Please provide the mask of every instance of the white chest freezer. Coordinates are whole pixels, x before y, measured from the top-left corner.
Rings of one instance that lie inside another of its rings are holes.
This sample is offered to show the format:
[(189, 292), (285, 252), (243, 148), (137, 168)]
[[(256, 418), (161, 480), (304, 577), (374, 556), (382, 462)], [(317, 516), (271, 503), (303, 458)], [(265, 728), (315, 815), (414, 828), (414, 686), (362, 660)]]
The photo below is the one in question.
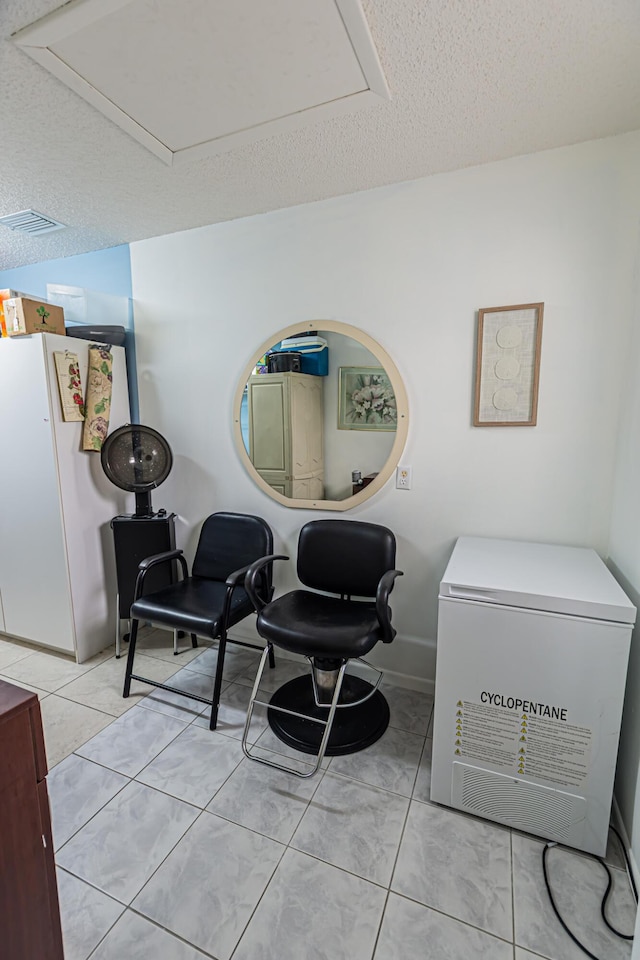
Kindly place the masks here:
[(605, 855), (631, 634), (637, 611), (599, 557), (589, 549), (461, 536), (457, 542), (440, 586), (439, 600), (431, 800), (599, 855)]

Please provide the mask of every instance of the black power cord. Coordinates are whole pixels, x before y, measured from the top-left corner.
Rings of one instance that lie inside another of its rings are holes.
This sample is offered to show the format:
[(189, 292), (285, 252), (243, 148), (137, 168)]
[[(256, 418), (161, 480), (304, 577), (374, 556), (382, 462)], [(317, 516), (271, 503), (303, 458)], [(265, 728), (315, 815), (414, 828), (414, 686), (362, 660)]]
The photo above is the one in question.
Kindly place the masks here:
[[(561, 916), (554, 899), (549, 880), (547, 866), (547, 854), (550, 848), (563, 845), (554, 842), (549, 842), (543, 847), (542, 856), (542, 863), (544, 879), (551, 905), (557, 918), (565, 931), (577, 946), (592, 960), (601, 960), (597, 956), (589, 951), (577, 938), (569, 928)], [(615, 936), (628, 941), (633, 941), (633, 935), (626, 935), (617, 930), (609, 921), (606, 915), (606, 906), (613, 887), (613, 879), (610, 869), (603, 859), (594, 856), (593, 859), (600, 863), (606, 871), (608, 878), (607, 886), (601, 902), (601, 916), (606, 926)], [(615, 827), (610, 826), (610, 830), (614, 833), (618, 841), (626, 863), (627, 873), (636, 903), (638, 902), (638, 895), (629, 860), (621, 836)]]

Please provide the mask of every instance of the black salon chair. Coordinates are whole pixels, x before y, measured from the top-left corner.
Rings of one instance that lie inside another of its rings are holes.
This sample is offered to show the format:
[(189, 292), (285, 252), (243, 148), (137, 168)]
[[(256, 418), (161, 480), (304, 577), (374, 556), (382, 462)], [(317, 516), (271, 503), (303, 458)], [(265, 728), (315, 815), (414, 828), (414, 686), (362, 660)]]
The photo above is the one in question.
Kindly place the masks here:
[[(226, 637), (228, 629), (254, 612), (254, 603), (249, 598), (244, 587), (245, 575), (251, 564), (273, 550), (272, 531), (261, 517), (231, 513), (215, 513), (204, 520), (190, 577), (182, 550), (172, 550), (146, 558), (140, 564), (131, 612), (131, 627), (123, 695), (128, 698), (132, 679), (211, 705), (210, 730), (215, 729), (221, 689), (226, 643), (262, 650), (263, 647)], [(218, 639), (218, 656), (211, 700), (135, 674), (134, 663), (139, 620), (213, 640)], [(181, 565), (182, 579), (151, 594), (143, 595), (145, 577), (154, 566), (177, 561)], [(273, 591), (271, 582), (272, 564), (265, 561), (255, 579), (254, 594), (264, 604), (271, 599)], [(276, 665), (272, 651), (269, 655), (270, 667)]]
[[(309, 522), (300, 530), (297, 560), (298, 579), (311, 590), (297, 589), (267, 603), (261, 585), (262, 571), (275, 560), (288, 557), (266, 557), (250, 566), (244, 585), (258, 612), (257, 631), (267, 642), (252, 692), (242, 743), (246, 757), (306, 778), (319, 771), (324, 755), (348, 754), (362, 749), (380, 738), (389, 724), (389, 708), (378, 687), (382, 674), (378, 672), (375, 685), (352, 673), (345, 674), (347, 662), (363, 658), (379, 640), (389, 644), (395, 637), (388, 600), (396, 577), (403, 574), (395, 568), (396, 541), (392, 532), (385, 527), (369, 523), (344, 520), (322, 520)], [(246, 739), (255, 703), (266, 707), (270, 726), (279, 739), (303, 753), (315, 755), (315, 764), (307, 774), (250, 752)], [(257, 696), (266, 661), (275, 646), (307, 658), (311, 666), (310, 674), (289, 681), (274, 694), (268, 704)]]

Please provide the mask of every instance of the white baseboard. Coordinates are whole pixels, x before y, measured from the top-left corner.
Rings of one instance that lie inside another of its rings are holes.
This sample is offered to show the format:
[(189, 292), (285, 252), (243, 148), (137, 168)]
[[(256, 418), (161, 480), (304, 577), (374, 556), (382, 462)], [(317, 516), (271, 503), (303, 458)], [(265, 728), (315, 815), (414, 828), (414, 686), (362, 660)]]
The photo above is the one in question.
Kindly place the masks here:
[(416, 677), (384, 668), (384, 681), (396, 686), (411, 690), (422, 692), (433, 697), (435, 690), (435, 684), (433, 679)]

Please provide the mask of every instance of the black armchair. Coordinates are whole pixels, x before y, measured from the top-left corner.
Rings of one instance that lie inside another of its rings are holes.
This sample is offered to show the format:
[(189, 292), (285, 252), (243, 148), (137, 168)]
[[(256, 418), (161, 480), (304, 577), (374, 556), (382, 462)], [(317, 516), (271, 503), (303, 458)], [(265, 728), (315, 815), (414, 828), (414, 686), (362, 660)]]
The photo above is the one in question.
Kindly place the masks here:
[[(230, 513), (215, 513), (204, 520), (190, 577), (182, 550), (174, 550), (148, 557), (140, 563), (131, 613), (131, 628), (123, 694), (125, 698), (129, 696), (131, 683), (134, 679), (211, 705), (210, 729), (215, 729), (223, 674), (225, 650), (227, 642), (262, 650), (255, 645), (226, 637), (228, 629), (252, 613), (255, 609), (244, 588), (244, 579), (252, 563), (272, 551), (273, 537), (269, 526), (260, 517)], [(195, 646), (197, 636), (219, 641), (216, 672), (211, 700), (140, 676), (133, 672), (139, 620), (192, 634)], [(151, 594), (143, 595), (145, 577), (155, 565), (176, 561), (180, 564), (182, 579)], [(271, 600), (273, 590), (271, 580), (272, 566), (268, 562), (263, 564), (255, 579), (254, 594), (262, 604)], [(269, 656), (270, 667), (275, 665), (272, 651)]]
[[(268, 602), (260, 585), (263, 571), (270, 568), (274, 560), (287, 557), (267, 556), (251, 565), (245, 578), (245, 589), (257, 609), (257, 631), (267, 642), (252, 692), (242, 743), (246, 757), (300, 776), (311, 776), (319, 769), (324, 756), (356, 752), (376, 741), (387, 729), (390, 709), (378, 688), (382, 673), (375, 684), (345, 672), (348, 660), (363, 658), (379, 640), (389, 644), (397, 632), (392, 628), (389, 598), (396, 577), (403, 573), (395, 568), (396, 539), (386, 527), (369, 523), (343, 520), (318, 520), (304, 525), (299, 536), (297, 563), (298, 579), (312, 590), (295, 590)], [(251, 753), (246, 740), (255, 703), (268, 707), (268, 722), (278, 738), (302, 752), (316, 756), (315, 766), (306, 774)], [(257, 697), (265, 663), (275, 647), (307, 657), (312, 673), (288, 682), (275, 693), (268, 704)]]

